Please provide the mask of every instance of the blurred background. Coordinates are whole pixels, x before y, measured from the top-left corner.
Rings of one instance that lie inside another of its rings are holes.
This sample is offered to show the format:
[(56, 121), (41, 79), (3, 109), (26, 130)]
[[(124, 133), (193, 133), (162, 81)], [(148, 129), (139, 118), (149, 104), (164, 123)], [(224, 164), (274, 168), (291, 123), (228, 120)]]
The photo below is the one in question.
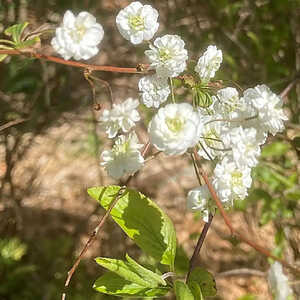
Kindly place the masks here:
[[(100, 151), (109, 146), (97, 122), (100, 112), (93, 111), (92, 91), (81, 70), (48, 62), (9, 56), (0, 66), (0, 300), (49, 300), (60, 299), (67, 272), (103, 213), (102, 209), (85, 192), (89, 186), (113, 184), (99, 164)], [(300, 19), (300, 0), (213, 0), (209, 1), (191, 0), (155, 0), (142, 3), (152, 5), (159, 11), (160, 27), (156, 36), (167, 34), (178, 34), (185, 40), (190, 59), (197, 60), (211, 43), (223, 50), (223, 63), (216, 77), (228, 85), (238, 84), (243, 89), (264, 83), (279, 95), (287, 86), (289, 91), (284, 99), (285, 111), (289, 117), (285, 132), (269, 138), (264, 148), (260, 163), (253, 173), (255, 180), (248, 199), (240, 202), (229, 215), (233, 225), (255, 242), (272, 250), (274, 254), (283, 257), (291, 264), (299, 264), (300, 220), (300, 166), (299, 162), (300, 148)], [(116, 1), (66, 0), (62, 1), (0, 0), (0, 38), (4, 38), (3, 31), (11, 25), (28, 21), (32, 30), (47, 22), (55, 28), (61, 21), (64, 12), (68, 9), (76, 14), (85, 10), (95, 15), (104, 28), (105, 34), (98, 56), (88, 62), (95, 64), (134, 67), (139, 63), (148, 63), (143, 53), (147, 45), (135, 47), (121, 37), (115, 25), (115, 18), (120, 9), (128, 5), (130, 1)], [(272, 300), (264, 274), (270, 268), (267, 259), (246, 245), (231, 237), (220, 215), (215, 218), (201, 253), (198, 263), (216, 275), (218, 294), (214, 299), (237, 300)], [(197, 185), (192, 166), (187, 157), (169, 158), (162, 155), (145, 167), (131, 184), (158, 203), (169, 215), (175, 224), (179, 244), (177, 265), (184, 273), (203, 225), (202, 220), (185, 211), (186, 193)], [(125, 251), (145, 264), (153, 263), (151, 258), (144, 256), (110, 219), (106, 224), (102, 234), (89, 250), (72, 279), (67, 298), (77, 300), (90, 299), (115, 299), (92, 290), (93, 281), (104, 272), (93, 260), (96, 256), (124, 257)], [(129, 97), (138, 98), (137, 83), (140, 77), (135, 75), (98, 72), (92, 74), (110, 83), (115, 101), (122, 101)], [(108, 89), (100, 83), (96, 88), (97, 101), (104, 107), (109, 104)], [(51, 54), (50, 36), (42, 40), (40, 52)], [(289, 274), (296, 297), (300, 297), (300, 280)], [(140, 126), (137, 131), (142, 140), (146, 141), (146, 126)], [(20, 123), (10, 127), (2, 126), (16, 121)], [(151, 117), (144, 112), (145, 120)]]

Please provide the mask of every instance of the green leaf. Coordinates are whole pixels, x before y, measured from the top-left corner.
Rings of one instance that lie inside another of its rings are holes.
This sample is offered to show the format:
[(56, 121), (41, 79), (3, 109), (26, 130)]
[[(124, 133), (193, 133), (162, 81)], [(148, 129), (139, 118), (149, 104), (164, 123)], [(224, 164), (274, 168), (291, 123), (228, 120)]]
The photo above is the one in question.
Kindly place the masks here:
[(131, 267), (133, 268), (136, 273), (140, 275), (140, 276), (151, 284), (151, 286), (155, 286), (154, 287), (160, 284), (165, 286), (166, 284), (165, 280), (162, 279), (161, 275), (155, 273), (140, 265), (127, 254), (126, 253), (126, 258)]
[(195, 299), (196, 300), (204, 300), (203, 293), (202, 295), (201, 289), (198, 283), (194, 281), (189, 281), (188, 285)]
[(175, 282), (175, 289), (176, 299), (181, 300), (193, 300), (195, 299), (191, 291), (187, 285), (183, 282), (178, 280), (176, 281)]
[[(163, 264), (170, 265), (172, 271), (174, 268), (174, 262), (176, 250), (176, 236), (173, 224), (169, 218), (155, 203), (145, 196), (137, 191), (129, 189), (126, 189), (115, 206), (111, 211), (111, 215), (113, 219), (136, 244), (144, 251), (151, 256), (158, 260)], [(95, 199), (107, 210), (110, 204), (115, 198), (120, 190), (120, 186), (110, 186), (106, 187), (95, 187), (88, 189), (88, 194)]]
[(164, 296), (170, 289), (167, 287), (147, 288), (131, 282), (126, 280), (123, 278), (112, 272), (108, 272), (104, 274), (104, 275), (97, 279), (93, 286), (93, 288), (99, 292), (107, 294), (112, 295), (123, 297), (152, 297), (154, 298)]
[(6, 29), (4, 32), (7, 36), (11, 36), (13, 41), (17, 44), (21, 42), (21, 40), (22, 34), (25, 29), (28, 25), (29, 23), (27, 22), (23, 22), (25, 23), (17, 24), (13, 25)]
[(212, 274), (204, 269), (199, 267), (195, 267), (197, 268), (194, 268), (190, 275), (188, 282), (187, 282), (190, 287), (190, 283), (195, 282), (200, 286), (201, 292), (204, 298), (207, 297), (211, 297), (216, 295), (217, 291), (216, 287), (216, 283)]
[(122, 260), (106, 258), (99, 257), (95, 259), (98, 264), (107, 269), (118, 274), (118, 275), (126, 280), (137, 284), (144, 287), (156, 287), (158, 284), (153, 285), (143, 278), (133, 270), (130, 264)]
[[(4, 60), (8, 55), (4, 54), (1, 54), (0, 57), (0, 62)], [(1, 50), (1, 45), (0, 48)]]
[(26, 40), (16, 44), (15, 48), (18, 49), (22, 49), (31, 47), (36, 44), (36, 43), (40, 41), (40, 38), (38, 37), (34, 37), (36, 38)]
[(153, 272), (147, 269), (140, 265), (127, 255), (126, 256), (127, 262), (121, 260), (106, 258), (96, 258), (96, 262), (103, 267), (113, 272), (115, 272), (126, 280), (136, 283), (142, 286), (151, 287), (156, 287), (159, 285), (166, 285), (166, 282), (162, 279), (160, 275)]
[(289, 149), (290, 148), (288, 144), (281, 142), (274, 142), (274, 143), (264, 146), (261, 156), (264, 158), (271, 157), (279, 157), (286, 154)]

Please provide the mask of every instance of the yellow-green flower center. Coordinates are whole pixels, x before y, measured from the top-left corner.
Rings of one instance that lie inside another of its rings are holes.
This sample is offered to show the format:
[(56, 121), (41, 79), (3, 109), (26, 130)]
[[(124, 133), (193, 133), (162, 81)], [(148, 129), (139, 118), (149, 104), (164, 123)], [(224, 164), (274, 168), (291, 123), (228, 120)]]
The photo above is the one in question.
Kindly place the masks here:
[(174, 133), (179, 133), (182, 129), (184, 125), (185, 121), (179, 118), (180, 117), (177, 117), (173, 118), (168, 118), (167, 117), (166, 122), (168, 129)]
[(205, 136), (205, 144), (206, 142), (207, 146), (211, 146), (211, 147), (217, 144), (218, 144), (220, 139), (215, 130), (216, 129), (212, 129), (206, 133)]
[(234, 186), (242, 186), (242, 173), (238, 171), (233, 171), (231, 174), (231, 184)]
[(70, 35), (72, 36), (72, 38), (78, 42), (80, 42), (85, 34), (86, 32), (86, 27), (82, 25), (80, 26), (76, 26), (76, 29), (72, 31)]
[(127, 153), (129, 148), (129, 141), (127, 141), (122, 144), (118, 144), (114, 145), (112, 150), (115, 155), (115, 156), (119, 156)]
[(173, 56), (172, 51), (171, 53), (170, 49), (166, 48), (162, 48), (160, 49), (159, 50), (159, 56), (161, 61), (164, 62), (172, 58)]
[(144, 30), (144, 18), (140, 16), (133, 16), (129, 17), (129, 25), (133, 30), (140, 31)]

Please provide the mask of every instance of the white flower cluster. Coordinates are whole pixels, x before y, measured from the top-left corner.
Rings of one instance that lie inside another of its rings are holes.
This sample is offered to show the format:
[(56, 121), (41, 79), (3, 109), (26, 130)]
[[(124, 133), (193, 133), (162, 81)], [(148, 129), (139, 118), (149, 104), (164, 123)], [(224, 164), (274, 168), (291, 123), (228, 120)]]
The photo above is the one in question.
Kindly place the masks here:
[[(221, 89), (212, 98), (211, 110), (213, 114), (207, 115), (203, 114), (202, 109), (198, 111), (202, 115), (203, 125), (200, 136), (198, 154), (206, 159), (218, 159), (213, 175), (212, 180), (213, 185), (221, 201), (225, 206), (229, 207), (233, 205), (234, 200), (243, 200), (248, 194), (248, 190), (251, 186), (252, 181), (251, 174), (251, 169), (257, 165), (261, 150), (261, 146), (265, 143), (268, 133), (275, 134), (284, 129), (283, 121), (288, 120), (282, 109), (282, 100), (276, 95), (265, 85), (259, 85), (259, 86), (245, 90), (241, 98), (238, 92), (235, 88), (229, 87)], [(201, 207), (200, 211), (204, 211)]]
[(149, 5), (143, 5), (139, 2), (135, 1), (120, 11), (116, 18), (116, 23), (119, 30), (122, 36), (133, 44), (139, 44), (152, 38), (158, 29), (159, 25), (157, 21), (158, 17), (158, 13), (156, 9), (153, 8)]
[(288, 280), (287, 276), (283, 273), (283, 269), (281, 264), (277, 261), (273, 263), (268, 272), (268, 279), (271, 289), (271, 291), (274, 297), (274, 300), (283, 300), (292, 299), (293, 294), (292, 290), (288, 284)]
[[(274, 135), (284, 129), (284, 122), (287, 118), (282, 109), (282, 99), (271, 91), (267, 86), (261, 85), (245, 90), (242, 96), (234, 87), (211, 88), (218, 81), (210, 82), (220, 67), (223, 58), (222, 51), (211, 44), (198, 60), (195, 71), (198, 76), (185, 84), (192, 89), (193, 105), (186, 103), (176, 103), (172, 80), (186, 70), (188, 56), (184, 41), (177, 35), (167, 34), (150, 42), (159, 28), (157, 10), (148, 5), (144, 5), (135, 0), (117, 14), (116, 23), (121, 35), (135, 45), (149, 40), (149, 49), (144, 52), (149, 61), (149, 68), (155, 73), (141, 78), (138, 85), (141, 101), (146, 107), (158, 109), (149, 124), (148, 131), (152, 145), (167, 155), (182, 155), (191, 148), (197, 147), (198, 155), (208, 160), (215, 160), (216, 165), (212, 177), (212, 183), (221, 201), (225, 206), (230, 207), (236, 199), (245, 199), (252, 182), (251, 169), (257, 165), (261, 150), (260, 147), (264, 144), (269, 133)], [(100, 118), (102, 127), (110, 138), (117, 138), (112, 150), (102, 152), (103, 165), (110, 176), (119, 179), (124, 175), (136, 172), (143, 165), (144, 160), (139, 151), (141, 147), (135, 133), (130, 131), (141, 118), (137, 110), (140, 101), (130, 98), (119, 104), (114, 104), (111, 110), (104, 109)], [(99, 50), (98, 46), (104, 35), (102, 27), (93, 16), (86, 12), (82, 12), (76, 17), (68, 10), (64, 16), (63, 23), (56, 31), (56, 35), (51, 42), (54, 49), (66, 59), (87, 59), (97, 54)], [(189, 192), (187, 204), (190, 210), (198, 210), (206, 222), (209, 214), (216, 210), (205, 185)], [(172, 91), (172, 103), (165, 105)], [(117, 136), (120, 131), (129, 135)], [(185, 80), (185, 75), (179, 78)]]
[[(129, 134), (128, 139), (126, 136), (122, 135), (118, 137), (111, 151), (103, 151), (101, 156), (104, 162), (101, 163), (105, 168), (110, 176), (116, 179), (120, 179), (123, 175), (133, 173), (140, 169), (143, 166), (144, 160), (139, 150), (143, 146), (138, 143), (138, 138), (134, 132)], [(136, 109), (140, 102), (136, 99), (129, 98), (122, 103), (118, 104), (113, 104), (113, 108), (110, 110), (105, 109), (100, 118), (101, 126), (105, 131), (110, 139), (116, 137), (120, 129), (125, 133), (130, 131), (140, 119), (139, 113)]]
[(138, 138), (134, 132), (129, 134), (127, 138), (123, 135), (119, 136), (116, 141), (112, 149), (113, 150), (107, 150), (102, 152), (101, 156), (103, 161), (101, 164), (105, 167), (109, 175), (114, 178), (119, 179), (126, 174), (131, 174), (136, 172), (142, 167), (144, 163), (144, 159), (139, 150), (143, 145), (138, 143)]
[(98, 45), (99, 45), (103, 38), (104, 34), (103, 28), (100, 24), (96, 23), (96, 19), (91, 14), (87, 12), (80, 12), (76, 18), (72, 12), (68, 10), (64, 15), (62, 26), (56, 29), (56, 36), (52, 39), (51, 43), (55, 51), (59, 53), (66, 60), (67, 60), (73, 57), (76, 61), (82, 59), (86, 60), (96, 55), (99, 51)]

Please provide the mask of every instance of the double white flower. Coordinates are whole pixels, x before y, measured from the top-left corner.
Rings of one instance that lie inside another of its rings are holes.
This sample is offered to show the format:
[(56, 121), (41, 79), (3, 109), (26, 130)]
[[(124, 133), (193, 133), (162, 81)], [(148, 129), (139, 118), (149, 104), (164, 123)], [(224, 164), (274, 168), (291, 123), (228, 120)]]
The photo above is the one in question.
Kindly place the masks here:
[(107, 134), (109, 138), (114, 138), (117, 134), (121, 128), (124, 133), (129, 132), (130, 129), (135, 126), (135, 122), (140, 120), (139, 112), (135, 109), (139, 106), (139, 101), (136, 99), (129, 98), (122, 103), (118, 104), (114, 104), (112, 110), (105, 109), (102, 114), (99, 120), (103, 123), (100, 124)]
[(218, 70), (223, 59), (222, 52), (221, 50), (218, 50), (216, 46), (214, 46), (210, 45), (205, 52), (199, 59), (195, 68), (195, 70), (203, 81), (208, 81), (215, 76), (215, 72)]
[(149, 125), (148, 130), (151, 142), (157, 149), (163, 151), (169, 155), (179, 155), (186, 152), (188, 148), (195, 146), (199, 139), (201, 125), (201, 121), (198, 113), (194, 111), (193, 107), (187, 103), (182, 103), (180, 104), (169, 104), (164, 107), (159, 109), (157, 113), (153, 118)]
[(100, 165), (104, 166), (110, 176), (116, 179), (120, 179), (122, 177), (126, 174), (131, 174), (136, 172), (142, 167), (144, 163), (144, 159), (139, 150), (143, 145), (138, 143), (138, 139), (135, 133), (133, 131), (127, 138), (123, 135), (119, 136), (116, 141), (112, 149), (113, 150), (107, 150), (102, 152), (101, 157), (103, 161)]
[(232, 206), (234, 201), (238, 199), (243, 200), (248, 195), (247, 191), (250, 187), (252, 182), (251, 173), (251, 168), (245, 166), (241, 168), (237, 167), (237, 166), (231, 157), (225, 156), (222, 161), (217, 164), (214, 171), (213, 185), (221, 201), (226, 205)]
[(156, 9), (153, 8), (149, 5), (143, 5), (139, 2), (135, 1), (123, 9), (119, 12), (116, 18), (116, 23), (119, 30), (122, 36), (133, 44), (139, 44), (145, 41), (151, 40), (160, 25), (157, 21), (158, 17), (158, 13)]
[(151, 50), (145, 50), (145, 55), (149, 57), (150, 63), (150, 67), (156, 70), (156, 74), (160, 77), (175, 77), (185, 70), (186, 66), (186, 60), (188, 59), (187, 50), (184, 48), (185, 44), (183, 40), (177, 35), (165, 35), (165, 36), (155, 39), (154, 44), (149, 46)]
[(63, 22), (61, 26), (56, 29), (56, 36), (51, 40), (51, 44), (56, 52), (57, 52), (66, 60), (67, 60), (73, 57), (76, 61), (82, 59), (86, 60), (96, 55), (99, 50), (98, 46), (103, 39), (104, 33), (102, 26), (96, 22), (96, 18), (87, 12), (81, 12), (76, 18), (71, 11), (68, 10), (64, 15)]
[(148, 107), (153, 107), (158, 108), (162, 103), (166, 101), (170, 93), (170, 89), (169, 87), (167, 78), (161, 78), (154, 74), (155, 75), (146, 76), (141, 78), (138, 85), (141, 93), (141, 98), (144, 105)]
[(284, 130), (284, 121), (288, 120), (287, 116), (284, 113), (282, 107), (283, 102), (281, 98), (275, 94), (265, 85), (259, 85), (254, 88), (250, 88), (245, 91), (243, 97), (245, 102), (247, 106), (254, 108), (254, 113), (258, 114), (258, 118), (249, 124), (258, 129), (270, 132), (273, 135)]
[(199, 212), (201, 217), (203, 218), (204, 222), (208, 222), (209, 216), (210, 213), (214, 214), (216, 207), (211, 197), (211, 195), (207, 187), (207, 185), (203, 185), (190, 191), (189, 192), (187, 196), (187, 209), (194, 212)]

